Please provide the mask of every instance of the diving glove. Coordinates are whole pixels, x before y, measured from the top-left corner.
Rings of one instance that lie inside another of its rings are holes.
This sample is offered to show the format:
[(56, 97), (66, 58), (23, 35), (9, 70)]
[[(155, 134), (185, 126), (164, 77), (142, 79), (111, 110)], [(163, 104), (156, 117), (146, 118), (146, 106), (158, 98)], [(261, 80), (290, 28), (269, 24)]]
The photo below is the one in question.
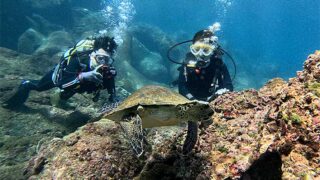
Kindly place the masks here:
[(186, 98), (188, 98), (190, 100), (194, 100), (195, 99), (193, 95), (191, 93), (187, 93), (189, 94), (186, 94)]
[(101, 67), (103, 65), (101, 65), (97, 67), (93, 70), (88, 72), (84, 72), (80, 73), (78, 77), (80, 81), (88, 81), (93, 82), (99, 84), (101, 84), (103, 81), (103, 76), (98, 72), (97, 72)]
[(229, 92), (229, 89), (223, 88), (224, 89), (220, 89), (215, 92), (215, 95), (221, 95), (227, 92)]
[(210, 102), (220, 95), (224, 94), (225, 93), (229, 92), (229, 89), (223, 88), (224, 89), (220, 89), (216, 91), (213, 95), (209, 96), (206, 100), (208, 102)]

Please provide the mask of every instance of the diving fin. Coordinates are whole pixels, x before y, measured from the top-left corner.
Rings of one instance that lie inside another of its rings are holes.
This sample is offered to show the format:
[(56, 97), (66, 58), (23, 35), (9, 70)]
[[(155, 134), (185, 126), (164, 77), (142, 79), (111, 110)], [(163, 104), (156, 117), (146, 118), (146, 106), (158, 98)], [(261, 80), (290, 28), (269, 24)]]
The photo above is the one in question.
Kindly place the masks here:
[(2, 106), (9, 109), (13, 109), (20, 106), (24, 104), (24, 103), (27, 99), (29, 95), (30, 91), (29, 82), (31, 81), (23, 81), (14, 95), (9, 98), (9, 99), (4, 102), (4, 106)]

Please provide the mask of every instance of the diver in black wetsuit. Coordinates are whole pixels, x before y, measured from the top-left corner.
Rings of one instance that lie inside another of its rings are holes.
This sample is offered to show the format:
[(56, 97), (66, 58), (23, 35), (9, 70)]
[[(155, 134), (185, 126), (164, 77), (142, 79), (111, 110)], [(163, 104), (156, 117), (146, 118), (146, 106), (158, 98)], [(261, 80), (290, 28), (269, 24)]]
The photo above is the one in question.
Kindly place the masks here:
[(52, 70), (43, 76), (41, 80), (24, 80), (19, 87), (17, 92), (5, 102), (5, 107), (10, 108), (14, 108), (23, 104), (27, 99), (31, 90), (34, 90), (39, 92), (48, 90), (56, 87), (60, 88), (60, 99), (66, 100), (73, 96), (76, 93), (96, 93), (92, 101), (97, 101), (99, 97), (100, 89), (106, 89), (110, 95), (108, 100), (112, 103), (115, 99), (116, 94), (115, 87), (115, 81), (116, 71), (112, 64), (114, 60), (112, 57), (116, 50), (117, 45), (112, 37), (103, 36), (94, 38), (83, 40), (78, 43), (72, 48), (65, 52), (61, 59), (60, 63)]
[[(233, 91), (233, 87), (232, 82), (230, 75), (226, 66), (222, 60), (223, 51), (218, 48), (220, 48), (217, 42), (217, 38), (212, 30), (201, 30), (195, 34), (192, 40), (192, 44), (190, 47), (190, 52), (186, 54), (185, 60), (181, 67), (178, 68), (179, 72), (179, 77), (178, 81), (179, 93), (191, 100), (211, 101), (219, 95), (229, 91)], [(186, 141), (183, 145), (183, 154), (189, 153), (195, 145), (197, 140), (197, 136), (198, 126), (197, 122), (192, 121), (188, 121), (188, 130), (187, 139), (191, 139), (190, 141)], [(207, 122), (202, 121), (199, 127), (206, 127), (213, 122), (211, 120), (205, 121)]]
[(218, 95), (222, 94), (229, 91), (233, 91), (233, 87), (231, 78), (227, 68), (222, 59), (223, 52), (219, 50), (219, 46), (217, 43), (217, 39), (213, 32), (209, 30), (201, 30), (195, 34), (190, 47), (191, 52), (187, 53), (184, 64), (179, 68), (179, 79), (178, 83), (179, 89), (179, 93), (191, 100), (195, 99), (205, 101), (210, 101)]

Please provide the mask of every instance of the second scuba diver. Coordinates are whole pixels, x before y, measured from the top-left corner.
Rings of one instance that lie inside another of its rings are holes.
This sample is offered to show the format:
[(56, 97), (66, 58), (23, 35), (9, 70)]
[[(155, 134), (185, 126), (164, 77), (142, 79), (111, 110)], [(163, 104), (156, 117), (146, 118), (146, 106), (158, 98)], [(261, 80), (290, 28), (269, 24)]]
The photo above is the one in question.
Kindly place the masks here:
[(5, 102), (5, 107), (14, 108), (24, 104), (28, 97), (31, 90), (34, 90), (39, 92), (48, 90), (56, 87), (60, 88), (60, 92), (59, 96), (60, 100), (66, 100), (73, 96), (76, 93), (95, 93), (94, 95), (93, 102), (98, 100), (101, 89), (107, 89), (109, 94), (109, 102), (114, 102), (116, 93), (114, 77), (116, 76), (116, 70), (112, 65), (114, 61), (112, 57), (116, 50), (117, 45), (113, 38), (106, 36), (102, 36), (81, 41), (64, 53), (59, 64), (52, 70), (45, 75), (39, 80), (24, 80), (19, 87), (17, 92)]
[(190, 52), (186, 54), (185, 60), (183, 64), (179, 69), (179, 82), (178, 80), (179, 93), (191, 100), (195, 99), (205, 101), (210, 101), (219, 95), (229, 91), (233, 91), (233, 87), (231, 78), (228, 70), (226, 66), (222, 60), (223, 51), (221, 51), (219, 44), (218, 46), (217, 38), (214, 34), (215, 27), (209, 29), (201, 30), (195, 34), (192, 40), (192, 44), (190, 47)]
[[(170, 61), (182, 65), (178, 68), (179, 72), (179, 78), (177, 82), (178, 83), (179, 93), (190, 100), (210, 101), (220, 95), (229, 91), (233, 91), (233, 84), (227, 67), (222, 60), (222, 56), (225, 52), (231, 59), (234, 62), (231, 56), (220, 47), (217, 41), (218, 39), (214, 33), (220, 28), (220, 24), (216, 23), (207, 29), (199, 31), (194, 35), (193, 39), (176, 44), (169, 49), (167, 54)], [(192, 141), (185, 142), (183, 146), (183, 153), (185, 154), (190, 153), (196, 143), (198, 126), (197, 122), (188, 121), (188, 139), (192, 139)], [(170, 58), (170, 51), (177, 46), (191, 41), (190, 52), (187, 53), (183, 63), (177, 62)], [(200, 126), (205, 127), (212, 123), (212, 121), (202, 122)]]

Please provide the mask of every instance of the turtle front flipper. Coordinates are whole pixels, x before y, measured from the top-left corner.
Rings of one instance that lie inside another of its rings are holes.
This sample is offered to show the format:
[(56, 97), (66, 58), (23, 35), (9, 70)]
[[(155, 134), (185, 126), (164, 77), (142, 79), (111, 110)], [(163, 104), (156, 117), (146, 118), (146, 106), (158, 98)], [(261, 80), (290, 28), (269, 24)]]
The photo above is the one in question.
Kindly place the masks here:
[(193, 121), (188, 121), (188, 129), (186, 138), (184, 142), (183, 149), (183, 154), (189, 154), (187, 153), (191, 152), (197, 141), (197, 139), (198, 133), (197, 135), (198, 129), (198, 123)]
[(132, 114), (128, 116), (122, 119), (124, 120), (120, 122), (121, 129), (122, 129), (126, 137), (133, 149), (133, 150), (137, 157), (139, 157), (143, 154), (144, 150), (143, 148), (144, 140), (144, 135), (142, 125), (142, 121), (139, 115), (137, 114)]

